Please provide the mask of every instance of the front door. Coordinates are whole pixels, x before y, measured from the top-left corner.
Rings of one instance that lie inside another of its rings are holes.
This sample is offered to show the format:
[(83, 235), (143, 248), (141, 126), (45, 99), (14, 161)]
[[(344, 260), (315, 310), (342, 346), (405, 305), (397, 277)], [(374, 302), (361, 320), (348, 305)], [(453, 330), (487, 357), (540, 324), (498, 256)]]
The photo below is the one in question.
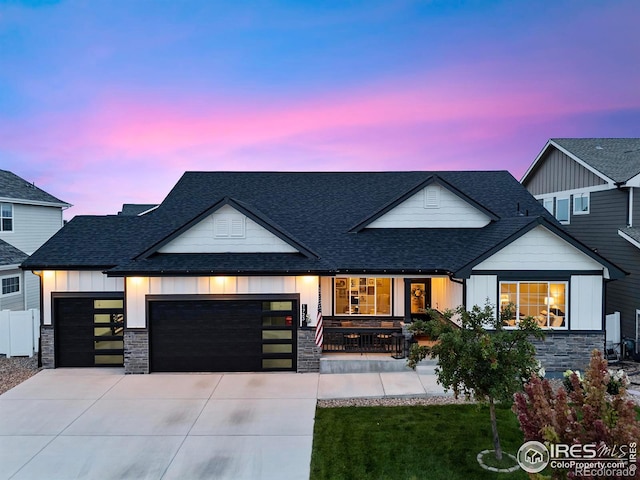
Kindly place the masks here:
[(420, 279), (405, 279), (405, 320), (410, 321), (413, 319), (427, 319), (426, 310), (431, 307), (431, 278), (422, 278)]

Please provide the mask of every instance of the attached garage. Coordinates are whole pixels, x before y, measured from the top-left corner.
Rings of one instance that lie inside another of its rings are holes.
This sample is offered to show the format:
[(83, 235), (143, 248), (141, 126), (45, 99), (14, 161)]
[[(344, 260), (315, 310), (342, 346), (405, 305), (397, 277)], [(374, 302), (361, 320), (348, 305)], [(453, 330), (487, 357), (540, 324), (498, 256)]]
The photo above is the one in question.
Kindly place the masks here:
[(177, 296), (147, 296), (150, 370), (154, 372), (197, 372), (296, 371), (296, 334), (298, 303), (298, 296), (224, 295), (181, 295)]
[(123, 350), (124, 308), (124, 301), (122, 293), (113, 294), (104, 293), (100, 294), (71, 294), (71, 296), (54, 296), (53, 301), (54, 325), (56, 342), (55, 361), (57, 367), (123, 366), (124, 361)]

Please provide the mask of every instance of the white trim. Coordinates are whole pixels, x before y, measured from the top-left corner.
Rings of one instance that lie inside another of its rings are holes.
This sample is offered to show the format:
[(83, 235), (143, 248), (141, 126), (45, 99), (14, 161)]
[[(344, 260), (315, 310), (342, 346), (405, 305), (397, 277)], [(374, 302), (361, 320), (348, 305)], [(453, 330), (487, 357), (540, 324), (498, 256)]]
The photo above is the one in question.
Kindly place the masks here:
[[(516, 284), (516, 300), (515, 325), (505, 325), (504, 329), (515, 329), (519, 323), (520, 299), (520, 285), (524, 283), (530, 283), (547, 284), (547, 295), (549, 292), (549, 284), (564, 285), (564, 292), (565, 302), (563, 307), (564, 315), (564, 326), (555, 326), (549, 325), (549, 323), (551, 316), (549, 311), (554, 304), (551, 302), (547, 308), (547, 315), (546, 313), (547, 322), (545, 326), (540, 325), (540, 328), (544, 330), (568, 330), (569, 320), (570, 299), (569, 298), (569, 281), (536, 280), (505, 280), (498, 282), (498, 291), (500, 296), (499, 300), (501, 309), (502, 301), (502, 284)], [(556, 310), (560, 310), (561, 305), (556, 305)]]
[(137, 216), (141, 216), (146, 215), (146, 214), (151, 212), (158, 208), (161, 205), (157, 205), (153, 207), (138, 214), (137, 215)]
[(597, 185), (599, 186), (594, 186), (578, 188), (574, 189), (543, 193), (534, 195), (536, 199), (541, 199), (545, 197), (559, 196), (568, 195), (573, 195), (579, 193), (589, 193), (612, 190), (616, 188), (608, 185)]
[[(21, 273), (12, 274), (0, 276), (0, 298), (4, 298), (12, 296), (16, 296), (21, 294), (23, 289), (23, 278)], [(15, 278), (18, 277), (18, 291), (12, 292), (6, 294), (2, 293), (2, 280), (9, 278)]]
[(520, 183), (524, 184), (527, 180), (527, 178), (537, 166), (538, 163), (546, 153), (549, 147), (553, 146), (557, 149), (600, 178), (608, 183), (610, 187), (615, 187), (615, 181), (597, 170), (582, 160), (574, 154), (562, 147), (551, 139), (549, 139), (542, 150), (520, 180)]
[[(574, 194), (572, 203), (573, 207), (573, 215), (588, 215), (590, 212), (590, 207), (591, 203), (590, 198), (590, 193), (588, 192), (584, 192), (580, 194)], [(586, 195), (587, 201), (587, 207), (586, 211), (582, 210), (576, 210), (576, 199), (580, 198), (584, 198)]]
[[(0, 232), (5, 233), (13, 233), (15, 230), (15, 211), (13, 203), (5, 202), (0, 202)], [(11, 210), (10, 217), (4, 217), (2, 212), (5, 205), (9, 206)], [(11, 220), (11, 230), (4, 230), (3, 225), (5, 218)]]
[(19, 270), (20, 266), (20, 264), (11, 264), (9, 265), (0, 265), (0, 271), (7, 270)]
[(640, 174), (637, 174), (626, 181), (625, 181), (624, 185), (621, 185), (621, 187), (640, 187)]
[(10, 203), (31, 205), (38, 206), (47, 206), (65, 208), (69, 208), (74, 205), (64, 202), (59, 203), (55, 202), (35, 201), (37, 200), (20, 199), (5, 197), (0, 197), (0, 202), (5, 203)]
[[(555, 200), (556, 206), (555, 211), (555, 217), (561, 224), (566, 225), (570, 224), (571, 210), (571, 196), (558, 196)], [(567, 200), (567, 220), (560, 220), (558, 217), (558, 202), (561, 200)]]
[(636, 247), (640, 249), (640, 242), (639, 242), (620, 230), (618, 230), (618, 235)]
[(630, 189), (629, 187), (629, 195), (628, 206), (629, 204), (628, 213), (628, 220), (627, 225), (630, 227), (634, 226), (633, 225), (633, 206), (634, 196), (633, 192), (634, 190), (632, 186)]

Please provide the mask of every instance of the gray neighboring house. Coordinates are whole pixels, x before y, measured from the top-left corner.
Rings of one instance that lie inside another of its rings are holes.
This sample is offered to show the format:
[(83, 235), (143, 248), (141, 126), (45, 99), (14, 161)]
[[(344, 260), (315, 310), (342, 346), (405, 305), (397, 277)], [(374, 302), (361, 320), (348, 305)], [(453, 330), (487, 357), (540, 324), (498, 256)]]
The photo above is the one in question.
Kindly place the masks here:
[(638, 340), (640, 320), (640, 138), (554, 138), (549, 140), (520, 181), (564, 226), (569, 233), (629, 273), (625, 278), (606, 284), (605, 313), (621, 312), (621, 336)]
[(5, 170), (0, 170), (0, 310), (23, 310), (33, 308), (40, 308), (40, 297), (39, 280), (33, 273), (21, 270), (19, 266), (28, 256), (34, 252), (63, 226), (62, 211), (72, 205), (53, 196), (13, 173)]

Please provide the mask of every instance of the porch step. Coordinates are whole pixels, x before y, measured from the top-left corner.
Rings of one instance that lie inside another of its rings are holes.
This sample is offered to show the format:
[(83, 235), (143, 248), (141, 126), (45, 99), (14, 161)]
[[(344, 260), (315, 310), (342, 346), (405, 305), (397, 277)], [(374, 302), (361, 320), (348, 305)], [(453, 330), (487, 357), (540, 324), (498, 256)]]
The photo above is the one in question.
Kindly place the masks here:
[[(356, 354), (328, 353), (323, 355), (320, 361), (320, 374), (366, 373), (391, 372), (397, 372), (412, 371), (406, 364), (406, 358), (400, 359), (395, 359), (387, 354)], [(424, 360), (416, 367), (419, 369), (424, 368), (432, 370), (437, 363), (435, 360)]]

